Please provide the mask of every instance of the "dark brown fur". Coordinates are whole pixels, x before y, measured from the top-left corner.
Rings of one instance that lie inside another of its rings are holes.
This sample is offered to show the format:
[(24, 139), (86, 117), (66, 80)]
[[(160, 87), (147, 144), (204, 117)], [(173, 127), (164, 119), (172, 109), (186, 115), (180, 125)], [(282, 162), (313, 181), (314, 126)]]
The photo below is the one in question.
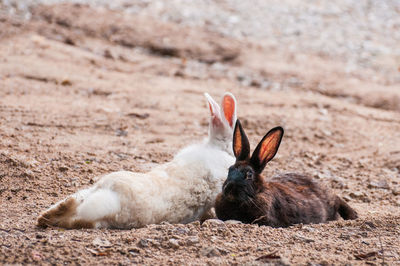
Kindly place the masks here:
[(235, 198), (229, 195), (219, 194), (216, 200), (216, 213), (218, 218), (222, 220), (238, 220), (247, 223), (253, 223), (275, 227), (286, 227), (294, 224), (301, 223), (305, 224), (312, 223), (321, 223), (338, 219), (339, 215), (345, 219), (357, 219), (357, 213), (345, 202), (339, 197), (331, 193), (306, 176), (291, 173), (274, 177), (271, 181), (267, 182), (262, 176), (258, 176), (258, 182), (254, 197), (250, 197), (243, 201), (239, 201)]
[(277, 176), (268, 181), (260, 174), (265, 166), (275, 155), (279, 147), (283, 133), (283, 129), (279, 127), (273, 129), (265, 135), (250, 158), (249, 154), (250, 150), (248, 141), (238, 119), (234, 134), (234, 153), (237, 161), (229, 170), (228, 177), (223, 186), (223, 191), (217, 197), (215, 207), (217, 217), (222, 220), (237, 220), (247, 223), (253, 223), (275, 227), (285, 227), (299, 223), (321, 223), (338, 219), (340, 215), (344, 219), (357, 219), (357, 213), (343, 200), (318, 184), (307, 176), (293, 173)]

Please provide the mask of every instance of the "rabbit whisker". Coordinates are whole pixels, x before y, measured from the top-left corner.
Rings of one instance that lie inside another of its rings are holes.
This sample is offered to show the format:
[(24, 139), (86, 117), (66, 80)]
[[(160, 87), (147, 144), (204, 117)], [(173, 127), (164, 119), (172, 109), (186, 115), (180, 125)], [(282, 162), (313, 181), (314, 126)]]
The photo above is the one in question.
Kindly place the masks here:
[(253, 205), (262, 213), (264, 212), (262, 208), (251, 198), (249, 196), (248, 201), (249, 202)]
[(253, 224), (267, 217), (269, 215), (263, 215), (259, 217), (252, 221), (251, 224)]

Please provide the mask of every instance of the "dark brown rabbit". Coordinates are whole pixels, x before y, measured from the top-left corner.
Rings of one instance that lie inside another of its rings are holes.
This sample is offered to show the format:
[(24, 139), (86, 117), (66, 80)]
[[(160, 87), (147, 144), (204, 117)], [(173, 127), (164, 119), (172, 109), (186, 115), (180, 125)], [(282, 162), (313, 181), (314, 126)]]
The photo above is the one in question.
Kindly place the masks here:
[(273, 128), (266, 134), (250, 157), (250, 147), (248, 139), (238, 119), (234, 131), (233, 146), (234, 154), (236, 158), (235, 164), (229, 168), (228, 176), (223, 185), (223, 191), (217, 196), (215, 208), (218, 218), (222, 220), (237, 220), (247, 223), (256, 223), (260, 225), (268, 225), (274, 227), (286, 227), (294, 224), (321, 223), (338, 219), (339, 215), (345, 219), (357, 219), (357, 213), (349, 205), (336, 195), (323, 188), (310, 178), (303, 175), (291, 173), (277, 176), (267, 181), (261, 174), (266, 165), (275, 155), (279, 147), (284, 131), (282, 127)]

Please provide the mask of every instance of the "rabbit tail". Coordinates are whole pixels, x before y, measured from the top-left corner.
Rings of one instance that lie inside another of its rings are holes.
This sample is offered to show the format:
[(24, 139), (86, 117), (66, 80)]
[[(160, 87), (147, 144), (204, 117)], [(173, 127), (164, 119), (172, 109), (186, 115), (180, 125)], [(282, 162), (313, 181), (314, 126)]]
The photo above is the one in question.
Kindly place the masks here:
[(89, 189), (82, 190), (70, 196), (51, 207), (39, 216), (37, 223), (38, 226), (44, 228), (50, 226), (62, 227), (67, 229), (90, 228), (108, 227), (109, 223), (108, 222), (120, 209), (120, 204), (118, 196), (115, 192), (107, 189), (96, 189), (91, 188)]
[(343, 219), (348, 220), (353, 220), (358, 218), (358, 215), (356, 211), (347, 204), (344, 200), (339, 197), (337, 197), (336, 201), (338, 209), (337, 208), (338, 212)]

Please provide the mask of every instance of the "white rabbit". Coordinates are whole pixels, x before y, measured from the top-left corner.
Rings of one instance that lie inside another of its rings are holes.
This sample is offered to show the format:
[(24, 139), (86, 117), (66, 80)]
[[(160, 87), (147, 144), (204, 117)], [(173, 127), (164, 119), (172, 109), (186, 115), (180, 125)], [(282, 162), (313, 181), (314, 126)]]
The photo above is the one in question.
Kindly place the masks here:
[(228, 172), (228, 167), (234, 163), (232, 148), (233, 127), (236, 121), (236, 101), (233, 95), (229, 93), (225, 93), (222, 100), (222, 108), (213, 100), (209, 94), (205, 93), (211, 111), (208, 138), (202, 143), (189, 146), (181, 150), (172, 161), (158, 166), (146, 173), (138, 173), (126, 171), (114, 172), (104, 176), (91, 187), (79, 191), (54, 205), (39, 216), (38, 227), (55, 226), (67, 228), (115, 228), (126, 229), (142, 227), (148, 224), (158, 223), (165, 221), (172, 223), (187, 223), (199, 219), (213, 207), (217, 195)]

